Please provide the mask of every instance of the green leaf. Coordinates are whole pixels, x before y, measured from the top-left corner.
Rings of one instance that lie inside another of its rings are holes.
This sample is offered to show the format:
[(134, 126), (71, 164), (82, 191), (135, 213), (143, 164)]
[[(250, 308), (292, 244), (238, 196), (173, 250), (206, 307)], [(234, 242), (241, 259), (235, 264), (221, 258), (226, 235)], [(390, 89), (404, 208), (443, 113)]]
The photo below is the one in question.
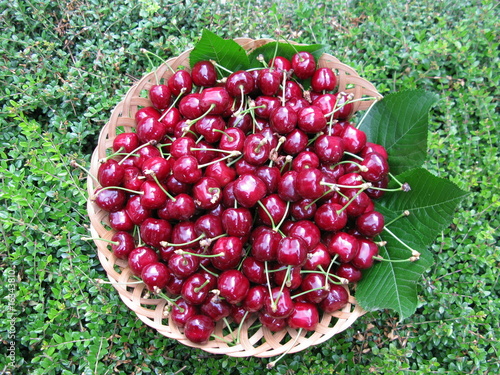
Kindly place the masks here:
[(428, 113), (433, 104), (437, 101), (438, 97), (434, 94), (421, 90), (412, 90), (389, 94), (375, 104), (367, 114), (359, 128), (366, 133), (368, 141), (382, 145), (387, 149), (392, 174), (399, 174), (407, 170), (422, 166), (427, 156)]
[[(198, 61), (212, 60), (232, 72), (243, 69), (247, 69), (249, 65), (249, 60), (246, 51), (237, 43), (233, 40), (226, 40), (205, 29), (202, 34), (201, 38), (190, 53), (190, 66), (193, 67)], [(219, 73), (223, 76), (229, 75), (230, 73), (221, 69)]]
[(258, 61), (257, 57), (261, 54), (266, 62), (267, 62), (276, 56), (281, 56), (291, 60), (292, 56), (297, 52), (303, 52), (301, 51), (309, 52), (318, 60), (325, 51), (326, 46), (320, 44), (306, 45), (293, 45), (288, 43), (278, 42), (270, 42), (250, 52), (248, 56), (250, 63), (250, 67), (253, 68), (262, 67), (262, 63)]
[[(389, 230), (410, 248), (420, 252), (420, 259), (414, 262), (391, 262), (381, 261), (363, 273), (363, 277), (358, 284), (356, 290), (356, 298), (363, 308), (369, 311), (387, 308), (396, 311), (402, 320), (413, 314), (417, 306), (417, 287), (422, 275), (433, 263), (433, 256), (428, 249), (437, 236), (451, 221), (458, 204), (468, 194), (449, 181), (435, 176), (423, 168), (417, 168), (406, 172), (396, 177), (399, 181), (408, 183), (412, 189), (408, 192), (399, 192), (386, 195), (377, 206), (377, 210), (384, 215)], [(411, 255), (411, 251), (388, 232), (384, 230), (380, 235), (380, 240), (387, 241), (385, 246), (380, 247), (380, 255), (386, 260), (397, 260), (408, 259)], [(397, 219), (405, 210), (409, 211), (409, 215)]]

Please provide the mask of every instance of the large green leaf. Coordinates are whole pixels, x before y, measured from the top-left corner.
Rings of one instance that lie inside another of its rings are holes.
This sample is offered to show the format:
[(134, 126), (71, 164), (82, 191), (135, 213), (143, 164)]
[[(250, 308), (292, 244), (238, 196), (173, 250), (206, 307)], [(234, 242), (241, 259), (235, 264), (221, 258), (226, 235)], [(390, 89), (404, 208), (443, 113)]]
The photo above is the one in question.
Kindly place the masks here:
[(261, 54), (264, 59), (267, 62), (276, 56), (280, 56), (291, 60), (294, 54), (299, 51), (302, 52), (309, 52), (318, 60), (324, 52), (326, 47), (323, 45), (318, 44), (308, 45), (298, 45), (280, 42), (270, 42), (252, 51), (249, 55), (250, 67), (255, 68), (262, 67), (262, 63), (257, 59)]
[(409, 215), (396, 220), (386, 227), (400, 240), (394, 238), (388, 231), (381, 232), (380, 239), (388, 243), (380, 248), (380, 255), (387, 260), (395, 260), (408, 259), (411, 255), (411, 251), (398, 240), (404, 243), (421, 254), (420, 259), (414, 262), (379, 262), (370, 269), (366, 270), (356, 289), (356, 298), (363, 308), (370, 311), (387, 308), (395, 310), (399, 315), (401, 320), (408, 317), (414, 313), (417, 306), (417, 285), (422, 275), (433, 262), (433, 256), (428, 249), (437, 236), (451, 221), (457, 206), (467, 193), (448, 180), (436, 177), (423, 168), (418, 168), (406, 172), (396, 177), (401, 182), (407, 182), (412, 189), (408, 192), (400, 192), (388, 194), (377, 206), (377, 210), (383, 214), (387, 223), (401, 215), (405, 210), (409, 210)]
[(375, 104), (367, 114), (360, 127), (366, 134), (369, 141), (383, 145), (387, 149), (392, 173), (398, 174), (410, 169), (422, 166), (427, 156), (428, 113), (433, 104), (437, 101), (438, 97), (434, 94), (421, 90), (412, 90), (389, 94)]
[(192, 68), (196, 62), (207, 60), (213, 60), (228, 70), (219, 70), (222, 76), (227, 76), (230, 74), (228, 71), (232, 72), (243, 69), (247, 69), (249, 66), (249, 60), (246, 51), (237, 43), (233, 40), (227, 40), (220, 37), (210, 31), (205, 29), (202, 34), (202, 36), (190, 53), (190, 65)]

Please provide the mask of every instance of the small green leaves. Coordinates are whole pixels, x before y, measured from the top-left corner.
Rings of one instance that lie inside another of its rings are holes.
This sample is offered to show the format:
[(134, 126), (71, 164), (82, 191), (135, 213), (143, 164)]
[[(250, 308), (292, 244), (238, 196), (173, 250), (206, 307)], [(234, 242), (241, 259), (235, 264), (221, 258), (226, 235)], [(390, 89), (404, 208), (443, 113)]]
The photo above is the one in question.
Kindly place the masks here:
[(401, 192), (389, 194), (377, 205), (377, 210), (383, 214), (387, 223), (401, 215), (405, 210), (409, 210), (409, 215), (394, 221), (387, 227), (388, 231), (381, 232), (380, 239), (388, 243), (380, 248), (380, 254), (384, 259), (393, 261), (407, 259), (413, 254), (410, 248), (420, 253), (420, 259), (413, 262), (380, 262), (364, 273), (363, 278), (358, 284), (356, 291), (356, 297), (361, 306), (367, 310), (374, 310), (388, 308), (395, 310), (403, 320), (413, 314), (417, 306), (417, 287), (422, 275), (433, 262), (433, 256), (428, 249), (437, 236), (451, 221), (455, 210), (460, 202), (467, 194), (450, 181), (435, 176), (423, 168), (417, 168), (397, 176), (398, 181), (408, 183), (412, 189), (408, 192)]
[(428, 115), (429, 110), (437, 100), (437, 95), (421, 90), (413, 90), (399, 92), (387, 95), (381, 101), (377, 102), (366, 116), (360, 127), (367, 135), (368, 140), (385, 146), (388, 152), (392, 173), (397, 174), (401, 173), (412, 168), (420, 167), (426, 159), (427, 155)]
[[(197, 62), (207, 60), (212, 60), (232, 72), (242, 69), (246, 69), (249, 65), (249, 59), (244, 49), (239, 44), (232, 40), (227, 40), (220, 37), (210, 31), (205, 29), (202, 34), (203, 35), (190, 54), (190, 62), (191, 68)], [(225, 75), (228, 75), (227, 72), (221, 72)]]

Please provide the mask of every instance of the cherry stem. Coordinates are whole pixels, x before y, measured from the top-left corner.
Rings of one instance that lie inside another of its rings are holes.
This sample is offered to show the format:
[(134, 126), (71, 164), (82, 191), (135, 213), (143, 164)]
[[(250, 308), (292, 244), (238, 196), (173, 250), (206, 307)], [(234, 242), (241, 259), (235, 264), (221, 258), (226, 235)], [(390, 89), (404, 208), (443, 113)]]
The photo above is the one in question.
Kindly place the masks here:
[(163, 112), (158, 120), (159, 121), (161, 122), (171, 109), (174, 108), (174, 107), (181, 98), (186, 90), (186, 89), (184, 86), (181, 90), (180, 94), (176, 97), (170, 106)]
[(234, 72), (221, 65), (214, 60), (210, 60), (210, 61), (215, 67), (225, 71), (230, 74), (231, 74)]
[(245, 311), (244, 316), (243, 316), (241, 321), (239, 325), (238, 324), (237, 334), (236, 343), (238, 344), (240, 343), (241, 331), (244, 323), (246, 319), (249, 314), (249, 311)]
[(264, 265), (266, 278), (268, 289), (269, 295), (271, 298), (272, 294), (272, 291), (270, 279), (270, 272), (268, 269), (268, 261), (264, 261)]
[(415, 262), (419, 259), (419, 256), (411, 256), (410, 258), (404, 259), (387, 259), (380, 256), (373, 256), (373, 259), (378, 261), (382, 261), (392, 263)]
[(274, 231), (275, 229), (276, 231), (275, 226), (274, 220), (273, 218), (266, 206), (259, 200), (257, 202), (261, 208), (262, 208), (269, 218), (271, 222), (271, 225)]
[[(272, 300), (271, 305), (271, 310), (274, 311), (277, 309), (277, 305), (281, 296), (283, 293), (284, 288), (287, 283), (289, 283), (290, 274), (292, 266), (291, 265), (287, 265), (285, 276), (283, 280), (283, 282), (280, 288), (280, 291), (276, 299), (277, 300)], [(272, 293), (270, 296), (272, 297)]]
[(101, 192), (105, 190), (110, 190), (114, 189), (118, 190), (122, 190), (133, 194), (141, 195), (145, 194), (141, 191), (137, 191), (129, 189), (119, 186), (106, 186), (108, 187), (103, 187), (97, 191), (95, 195), (91, 199), (91, 200), (95, 200), (97, 195)]
[[(227, 137), (229, 142), (233, 142), (234, 141), (234, 137), (233, 137), (226, 132), (222, 130), (218, 129), (213, 129), (214, 133), (215, 132), (221, 133)], [(216, 151), (222, 151), (222, 152), (226, 151), (227, 153), (227, 150), (216, 149), (218, 150)]]
[(290, 201), (287, 201), (286, 206), (285, 212), (282, 218), (278, 224), (274, 229), (275, 231), (279, 231), (285, 220), (287, 218), (290, 205)]
[(149, 141), (139, 146), (135, 149), (129, 154), (127, 155), (117, 163), (121, 165), (125, 160), (131, 156), (137, 155), (135, 153), (141, 149), (152, 144), (151, 141)]
[(77, 160), (73, 160), (70, 162), (70, 166), (81, 169), (82, 170), (88, 175), (98, 184), (100, 184), (99, 180), (91, 173), (90, 172), (90, 171), (86, 169), (77, 162), (75, 161)]
[(384, 230), (388, 233), (401, 244), (406, 248), (412, 252), (412, 255), (420, 255), (420, 253), (412, 248), (403, 241), (400, 238), (387, 228), (387, 226), (384, 226), (383, 230)]
[(205, 266), (201, 263), (199, 264), (200, 268), (201, 268), (206, 272), (211, 275), (215, 277), (216, 277), (220, 276), (216, 273), (211, 271)]
[(136, 285), (141, 284), (144, 282), (141, 280), (126, 282), (120, 282), (110, 281), (106, 281), (102, 279), (96, 279), (96, 281), (98, 284), (102, 284), (121, 285)]
[(287, 355), (292, 348), (295, 347), (296, 344), (298, 340), (301, 336), (303, 329), (304, 328), (299, 328), (299, 331), (298, 329), (297, 334), (292, 343), (290, 347), (275, 360), (271, 362), (269, 362), (266, 366), (267, 369), (270, 369), (274, 368), (278, 361), (282, 359), (285, 355)]
[(155, 294), (164, 299), (169, 303), (173, 305), (178, 309), (180, 313), (184, 313), (185, 309), (177, 304), (176, 302), (180, 297), (176, 298), (178, 299), (173, 299), (168, 296), (164, 293), (159, 288), (155, 288)]
[(145, 170), (143, 174), (150, 175), (163, 192), (167, 195), (167, 197), (173, 201), (174, 203), (176, 200), (176, 198), (170, 194), (160, 182), (157, 178), (155, 174), (152, 170)]
[[(224, 153), (229, 154), (234, 154), (235, 151), (213, 148), (205, 148), (191, 147), (190, 150), (199, 151), (211, 151)], [(224, 133), (224, 134), (229, 136), (228, 134), (222, 131), (218, 130), (217, 131)]]
[(108, 239), (97, 237), (81, 237), (81, 240), (85, 241), (94, 240), (92, 241), (98, 240), (106, 242), (114, 245), (118, 245), (119, 243), (120, 242), (110, 240)]
[[(161, 241), (160, 244), (163, 247), (170, 247), (168, 246), (175, 247), (181, 247), (192, 244), (204, 238), (205, 236), (205, 234), (203, 232), (200, 236), (190, 241), (184, 243), (178, 244), (170, 243), (166, 241)], [(193, 253), (185, 252), (191, 254)]]
[(345, 161), (338, 162), (335, 166), (343, 164), (353, 164), (358, 167), (361, 172), (365, 172), (368, 171), (368, 167), (362, 165), (351, 160), (343, 160)]
[(198, 121), (202, 119), (208, 115), (210, 114), (210, 113), (216, 105), (215, 103), (212, 103), (207, 111), (197, 118), (185, 121), (190, 126), (194, 124)]
[(234, 150), (236, 151), (231, 151), (228, 155), (219, 159), (214, 160), (210, 162), (204, 164), (198, 165), (198, 168), (204, 168), (208, 166), (217, 162), (223, 161), (228, 159), (232, 157), (239, 156), (242, 154), (240, 151)]
[(360, 156), (356, 154), (346, 151), (344, 151), (344, 154), (354, 158), (361, 161), (365, 160)]
[(328, 282), (325, 282), (325, 285), (321, 287), (319, 287), (304, 291), (293, 296), (290, 297), (293, 299), (298, 298), (311, 292), (323, 290), (329, 291), (329, 286)]
[(368, 184), (363, 184), (361, 189), (352, 197), (349, 200), (341, 209), (337, 211), (337, 215), (338, 214), (345, 210), (365, 189), (366, 191), (366, 187), (364, 187)]
[(239, 338), (237, 336), (235, 339), (233, 330), (227, 318), (228, 317), (225, 317), (222, 319), (226, 327), (228, 328), (230, 336), (231, 336), (233, 340), (231, 341), (233, 342)]
[(226, 254), (223, 252), (216, 254), (200, 254), (187, 251), (183, 250), (177, 250), (173, 253), (181, 255), (192, 255), (197, 257), (206, 258), (213, 258), (225, 256)]
[(210, 283), (210, 280), (206, 280), (204, 283), (197, 287), (196, 287), (193, 289), (195, 293), (199, 293), (204, 287)]
[(375, 97), (374, 99), (373, 97), (373, 102), (370, 106), (365, 112), (363, 116), (359, 122), (356, 126), (356, 129), (359, 129), (364, 121), (368, 114), (376, 103), (383, 98), (381, 97)]

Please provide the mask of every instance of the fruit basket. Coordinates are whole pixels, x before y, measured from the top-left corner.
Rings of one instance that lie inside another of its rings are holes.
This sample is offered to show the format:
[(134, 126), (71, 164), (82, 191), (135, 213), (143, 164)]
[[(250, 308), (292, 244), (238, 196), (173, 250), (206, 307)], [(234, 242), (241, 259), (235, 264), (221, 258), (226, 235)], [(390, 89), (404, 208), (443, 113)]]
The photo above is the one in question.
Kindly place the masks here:
[[(217, 321), (209, 339), (199, 342), (188, 339), (182, 327), (175, 323), (171, 317), (171, 312), (175, 303), (157, 290), (150, 290), (131, 268), (128, 260), (112, 251), (109, 243), (117, 232), (110, 223), (110, 210), (104, 208), (95, 201), (96, 192), (100, 187), (98, 176), (103, 163), (113, 151), (114, 142), (119, 134), (137, 131), (137, 114), (143, 108), (153, 106), (148, 96), (149, 90), (160, 82), (166, 82), (179, 67), (190, 72), (190, 57), (193, 50), (189, 50), (165, 62), (154, 71), (144, 76), (130, 88), (119, 104), (114, 108), (108, 121), (100, 132), (98, 143), (91, 157), (90, 171), (87, 183), (89, 197), (87, 208), (90, 221), (90, 230), (98, 252), (99, 259), (111, 283), (117, 291), (123, 302), (147, 325), (165, 336), (188, 346), (199, 348), (210, 353), (241, 357), (269, 357), (301, 351), (311, 346), (322, 343), (351, 326), (361, 316), (367, 312), (359, 305), (352, 294), (352, 284), (341, 286), (348, 294), (346, 303), (338, 311), (328, 312), (321, 312), (317, 323), (313, 329), (303, 330), (287, 326), (283, 329), (273, 330), (262, 324), (256, 314), (250, 314), (235, 325), (225, 318)], [(317, 68), (328, 67), (335, 73), (337, 81), (335, 91), (348, 97), (352, 105), (351, 114), (367, 110), (381, 98), (374, 85), (359, 76), (354, 69), (344, 64), (330, 54), (321, 53), (317, 61)], [(239, 38), (234, 40), (247, 54), (276, 41), (269, 39), (258, 39)], [(131, 231), (137, 236), (138, 229)], [(412, 251), (413, 256), (419, 252)]]

